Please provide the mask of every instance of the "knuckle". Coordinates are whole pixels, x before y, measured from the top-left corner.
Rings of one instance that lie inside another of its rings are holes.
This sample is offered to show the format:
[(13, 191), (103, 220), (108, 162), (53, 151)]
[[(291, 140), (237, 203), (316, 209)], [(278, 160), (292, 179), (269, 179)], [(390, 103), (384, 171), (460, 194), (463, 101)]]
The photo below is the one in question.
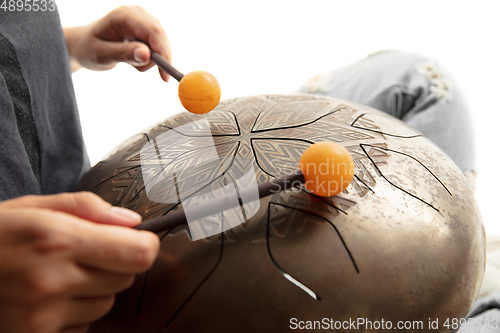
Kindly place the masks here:
[(152, 22), (151, 26), (149, 28), (150, 33), (155, 34), (161, 34), (163, 30), (161, 24), (159, 24), (159, 21), (155, 21), (157, 22)]
[(131, 8), (142, 12), (146, 12), (146, 11), (142, 6), (138, 5), (134, 5), (129, 8)]
[(28, 310), (23, 313), (20, 318), (22, 322), (22, 332), (39, 333), (54, 332), (57, 330), (55, 326), (58, 325), (60, 320), (57, 316), (57, 314), (43, 307), (36, 307)]
[(62, 253), (70, 251), (73, 249), (74, 237), (70, 237), (70, 236), (53, 228), (37, 228), (36, 233), (36, 240), (33, 244), (34, 249), (36, 253), (43, 255), (49, 255), (55, 253)]
[(142, 237), (142, 241), (140, 245), (135, 252), (134, 261), (136, 266), (142, 270), (146, 270), (151, 267), (157, 256), (159, 249), (159, 242), (158, 238), (154, 235), (150, 236)]
[(41, 332), (41, 327), (43, 327), (44, 323), (44, 321), (39, 312), (32, 311), (23, 316), (23, 325), (27, 332), (32, 332), (34, 333)]
[[(43, 211), (27, 210), (10, 213), (10, 215), (17, 214), (18, 218), (16, 228), (11, 234), (17, 241), (28, 249), (32, 255), (45, 255), (55, 251), (65, 251), (73, 247), (72, 242), (74, 240), (68, 227), (61, 222), (61, 213), (53, 211)], [(11, 216), (6, 217), (11, 219)]]
[(126, 22), (130, 20), (130, 18), (133, 14), (134, 10), (135, 11), (133, 7), (127, 6), (121, 6), (116, 9), (109, 14), (113, 15), (117, 21), (118, 22), (126, 23)]
[(165, 33), (163, 28), (160, 22), (155, 18), (151, 19), (150, 19), (146, 27), (145, 27), (151, 36), (150, 38), (154, 40), (152, 41), (158, 43), (163, 40)]
[(77, 207), (84, 205), (86, 206), (89, 205), (93, 206), (97, 203), (102, 201), (99, 196), (94, 193), (87, 191), (81, 191), (83, 192), (78, 192), (70, 194), (72, 195), (73, 204)]
[(35, 195), (29, 194), (31, 195), (26, 195), (16, 198), (4, 201), (0, 204), (4, 207), (8, 208), (12, 207), (17, 208), (25, 206), (31, 206), (37, 203), (40, 199), (40, 195)]
[(106, 49), (104, 43), (94, 43), (92, 46), (92, 53), (91, 51), (92, 57), (92, 61), (100, 65), (105, 64), (109, 62), (109, 56), (106, 51)]
[(66, 288), (59, 280), (52, 275), (47, 273), (46, 271), (40, 271), (33, 273), (27, 284), (27, 289), (35, 299), (41, 300), (47, 298), (60, 294), (64, 292)]
[(88, 191), (80, 191), (82, 192), (77, 192), (72, 194), (77, 198), (79, 198), (82, 200), (95, 200), (99, 198), (95, 193)]
[(151, 258), (152, 258), (151, 252), (149, 249), (143, 248), (139, 248), (141, 249), (137, 250), (133, 260), (136, 267), (138, 267), (142, 272), (142, 270), (146, 270), (151, 266), (153, 261)]
[(122, 5), (113, 10), (110, 14), (122, 14), (127, 12), (130, 11), (130, 7), (129, 7), (125, 5)]

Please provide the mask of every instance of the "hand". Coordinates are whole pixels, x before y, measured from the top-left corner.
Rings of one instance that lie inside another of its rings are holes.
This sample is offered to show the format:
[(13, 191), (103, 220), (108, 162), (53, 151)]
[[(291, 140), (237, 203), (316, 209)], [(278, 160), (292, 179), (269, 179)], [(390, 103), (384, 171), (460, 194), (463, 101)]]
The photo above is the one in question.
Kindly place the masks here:
[(137, 214), (122, 208), (113, 207), (91, 192), (44, 196), (27, 196), (0, 203), (0, 332), (23, 333), (86, 332), (89, 323), (101, 317), (112, 308), (115, 294), (131, 286), (135, 274), (146, 270), (153, 264), (159, 249), (159, 238), (152, 233), (128, 228), (141, 222), (141, 218)]
[[(127, 7), (123, 6), (112, 11), (103, 18), (88, 26), (65, 28), (64, 32), (73, 70), (74, 71), (81, 67), (93, 70), (108, 70), (114, 67), (119, 62), (127, 62), (142, 72), (147, 70), (155, 65), (150, 60), (150, 50), (147, 45), (136, 40), (144, 41), (155, 51), (171, 62), (171, 51), (168, 38), (159, 21), (140, 6)], [(167, 82), (170, 75), (159, 69), (162, 79)]]

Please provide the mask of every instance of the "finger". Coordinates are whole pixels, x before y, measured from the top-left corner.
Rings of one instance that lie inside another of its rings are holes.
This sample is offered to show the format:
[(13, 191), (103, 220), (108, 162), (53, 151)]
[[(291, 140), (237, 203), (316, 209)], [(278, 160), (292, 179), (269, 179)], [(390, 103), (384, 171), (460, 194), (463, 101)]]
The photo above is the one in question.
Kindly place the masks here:
[(59, 318), (63, 318), (63, 322), (59, 331), (60, 332), (68, 333), (79, 332), (85, 332), (85, 328), (92, 322), (97, 320), (110, 311), (113, 306), (115, 299), (114, 295), (109, 295), (104, 297), (86, 298), (74, 298), (57, 304), (57, 310), (53, 311), (59, 314)]
[[(168, 61), (172, 62), (170, 43), (168, 37), (161, 24), (156, 18), (137, 5), (133, 7), (121, 7), (107, 15), (107, 20), (112, 29), (110, 29), (104, 24), (99, 27), (96, 32), (96, 36), (109, 41), (138, 40), (142, 41), (148, 45), (154, 51), (160, 54)], [(150, 64), (143, 66), (137, 66), (137, 70), (144, 71), (152, 67)], [(162, 71), (162, 79), (167, 80), (168, 74)]]
[(150, 62), (150, 49), (144, 43), (133, 41), (117, 42), (99, 40), (95, 42), (95, 53), (96, 61), (101, 65), (113, 64), (119, 62), (125, 62), (141, 68), (150, 68), (155, 65)]
[(121, 40), (125, 39), (132, 40), (139, 40), (147, 43), (152, 50), (157, 52), (163, 56), (167, 61), (171, 62), (171, 46), (167, 35), (158, 19), (157, 19), (139, 6), (133, 6), (122, 12), (118, 15), (114, 15), (110, 17), (110, 24), (122, 33)]
[(76, 216), (83, 219), (91, 221), (96, 223), (118, 225), (130, 227), (136, 226), (142, 221), (142, 217), (138, 214), (130, 210), (120, 207), (114, 207), (93, 193), (89, 192), (76, 192), (42, 196), (26, 196), (4, 202), (2, 207), (7, 208), (37, 208), (48, 209), (62, 212)]
[(170, 75), (168, 74), (159, 67), (158, 66), (158, 70), (161, 77), (163, 81), (168, 82), (169, 82), (170, 78)]
[(45, 267), (37, 269), (41, 273), (37, 273), (38, 281), (24, 283), (24, 286), (36, 287), (26, 291), (36, 295), (37, 296), (50, 297), (57, 295), (65, 295), (75, 297), (102, 297), (123, 291), (132, 285), (136, 274), (115, 273), (80, 265), (70, 261), (58, 263), (54, 263), (47, 259)]
[[(101, 296), (116, 293), (129, 287), (133, 283), (134, 274), (146, 270), (155, 260), (159, 247), (159, 238), (154, 234), (117, 226), (110, 226), (92, 223), (64, 213), (30, 208), (32, 209), (9, 209), (1, 215), (2, 224), (9, 224), (10, 228), (3, 227), (0, 234), (2, 238), (1, 243), (7, 249), (11, 248), (17, 259), (22, 258), (22, 260), (2, 260), (2, 266), (8, 267), (8, 273), (4, 272), (3, 279), (10, 286), (7, 294), (22, 295), (19, 299), (12, 299), (12, 303), (24, 303), (29, 304), (58, 295), (89, 296)], [(0, 293), (5, 291), (5, 288), (0, 288)], [(6, 238), (15, 241), (6, 242)]]
[(29, 260), (33, 258), (25, 258), (25, 263), (31, 266), (29, 273), (22, 267), (17, 267), (17, 276), (9, 282), (10, 289), (15, 292), (19, 299), (12, 300), (11, 304), (33, 304), (52, 297), (63, 295), (74, 297), (101, 297), (117, 293), (123, 291), (132, 285), (135, 277), (134, 274), (113, 273), (83, 266), (71, 261), (71, 259), (63, 260), (51, 257), (38, 260)]
[(42, 303), (29, 307), (20, 307), (14, 306), (1, 308), (2, 312), (0, 316), (2, 320), (0, 327), (9, 329), (1, 332), (62, 332), (67, 333), (86, 332), (90, 323), (102, 317), (111, 310), (115, 299), (114, 295), (107, 295), (103, 297), (87, 298), (80, 298), (68, 297), (63, 295), (49, 299)]
[(98, 269), (86, 267), (80, 265), (79, 268), (82, 273), (83, 278), (79, 285), (75, 286), (71, 291), (72, 295), (80, 297), (101, 297), (123, 291), (129, 288), (133, 283), (135, 276), (134, 274), (112, 273)]
[[(166, 34), (156, 34), (158, 35), (153, 35), (148, 38), (149, 42), (148, 44), (152, 50), (158, 53), (170, 63), (172, 63), (172, 60), (170, 44), (168, 38)], [(162, 79), (166, 82), (169, 82), (170, 75), (158, 67), (158, 70)], [(136, 68), (141, 71), (146, 69), (140, 66)]]
[[(159, 237), (148, 231), (143, 231), (117, 226), (93, 223), (66, 213), (42, 209), (6, 209), (2, 215), (13, 215), (8, 227), (2, 229), (2, 233), (18, 243), (29, 243), (33, 259), (36, 263), (38, 257), (47, 260), (51, 258), (56, 261), (67, 261), (113, 273), (138, 273), (147, 270), (155, 260), (159, 250)], [(34, 266), (24, 260), (19, 264), (29, 267)], [(45, 278), (42, 282), (54, 282), (54, 280)], [(52, 287), (55, 283), (48, 283)], [(58, 283), (54, 286), (57, 290)]]
[(151, 232), (105, 225), (98, 225), (86, 223), (83, 223), (73, 226), (81, 237), (78, 240), (78, 247), (75, 253), (75, 260), (81, 265), (116, 273), (138, 273), (147, 270), (153, 263), (159, 251), (159, 240), (157, 236)]

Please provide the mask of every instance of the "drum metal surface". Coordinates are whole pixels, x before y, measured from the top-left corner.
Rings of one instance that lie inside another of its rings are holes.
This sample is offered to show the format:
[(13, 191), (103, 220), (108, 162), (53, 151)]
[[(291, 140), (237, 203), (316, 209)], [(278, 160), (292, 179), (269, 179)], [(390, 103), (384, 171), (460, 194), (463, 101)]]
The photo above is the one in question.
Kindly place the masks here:
[[(452, 331), (441, 325), (448, 319), (464, 317), (478, 294), (485, 267), (485, 237), (480, 215), (471, 189), (457, 166), (434, 144), (404, 123), (377, 110), (351, 102), (311, 95), (272, 95), (241, 98), (221, 102), (215, 110), (203, 116), (182, 112), (128, 140), (106, 159), (95, 165), (81, 181), (76, 189), (92, 191), (114, 205), (126, 207), (139, 213), (147, 220), (181, 208), (182, 203), (159, 203), (150, 200), (146, 194), (141, 165), (140, 149), (161, 134), (201, 119), (207, 119), (217, 152), (226, 156), (238, 156), (255, 161), (257, 182), (262, 182), (297, 168), (301, 153), (314, 142), (329, 140), (341, 143), (351, 154), (355, 163), (355, 177), (346, 190), (335, 197), (322, 198), (309, 194), (303, 187), (262, 198), (259, 211), (245, 223), (206, 239), (191, 241), (187, 225), (160, 233), (161, 251), (151, 270), (137, 277), (133, 286), (117, 296), (115, 307), (107, 316), (92, 325), (91, 332), (282, 332), (292, 330), (294, 323), (320, 321), (323, 329), (327, 323), (365, 320), (390, 322), (393, 327), (402, 321), (422, 321), (424, 331), (431, 331), (428, 326), (433, 320), (439, 319), (439, 332)], [(189, 152), (198, 148), (206, 138), (197, 134), (197, 128), (193, 127), (191, 132), (174, 141), (158, 141), (154, 144), (163, 153), (172, 155), (171, 163), (196, 168)], [(248, 165), (233, 162), (226, 172), (235, 179), (247, 171)], [(343, 331), (381, 331), (367, 326), (349, 326)], [(204, 180), (210, 187), (222, 178)], [(199, 170), (200, 180), (205, 170)]]

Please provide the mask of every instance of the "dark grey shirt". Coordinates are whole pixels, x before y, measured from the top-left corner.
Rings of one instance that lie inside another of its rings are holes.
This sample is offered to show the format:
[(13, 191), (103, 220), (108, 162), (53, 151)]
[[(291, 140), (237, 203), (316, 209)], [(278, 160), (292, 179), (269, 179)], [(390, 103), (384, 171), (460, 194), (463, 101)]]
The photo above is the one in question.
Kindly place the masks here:
[(72, 81), (69, 57), (57, 11), (12, 11), (0, 9), (0, 201), (28, 194), (48, 194), (69, 191), (83, 174), (90, 168), (82, 136)]

